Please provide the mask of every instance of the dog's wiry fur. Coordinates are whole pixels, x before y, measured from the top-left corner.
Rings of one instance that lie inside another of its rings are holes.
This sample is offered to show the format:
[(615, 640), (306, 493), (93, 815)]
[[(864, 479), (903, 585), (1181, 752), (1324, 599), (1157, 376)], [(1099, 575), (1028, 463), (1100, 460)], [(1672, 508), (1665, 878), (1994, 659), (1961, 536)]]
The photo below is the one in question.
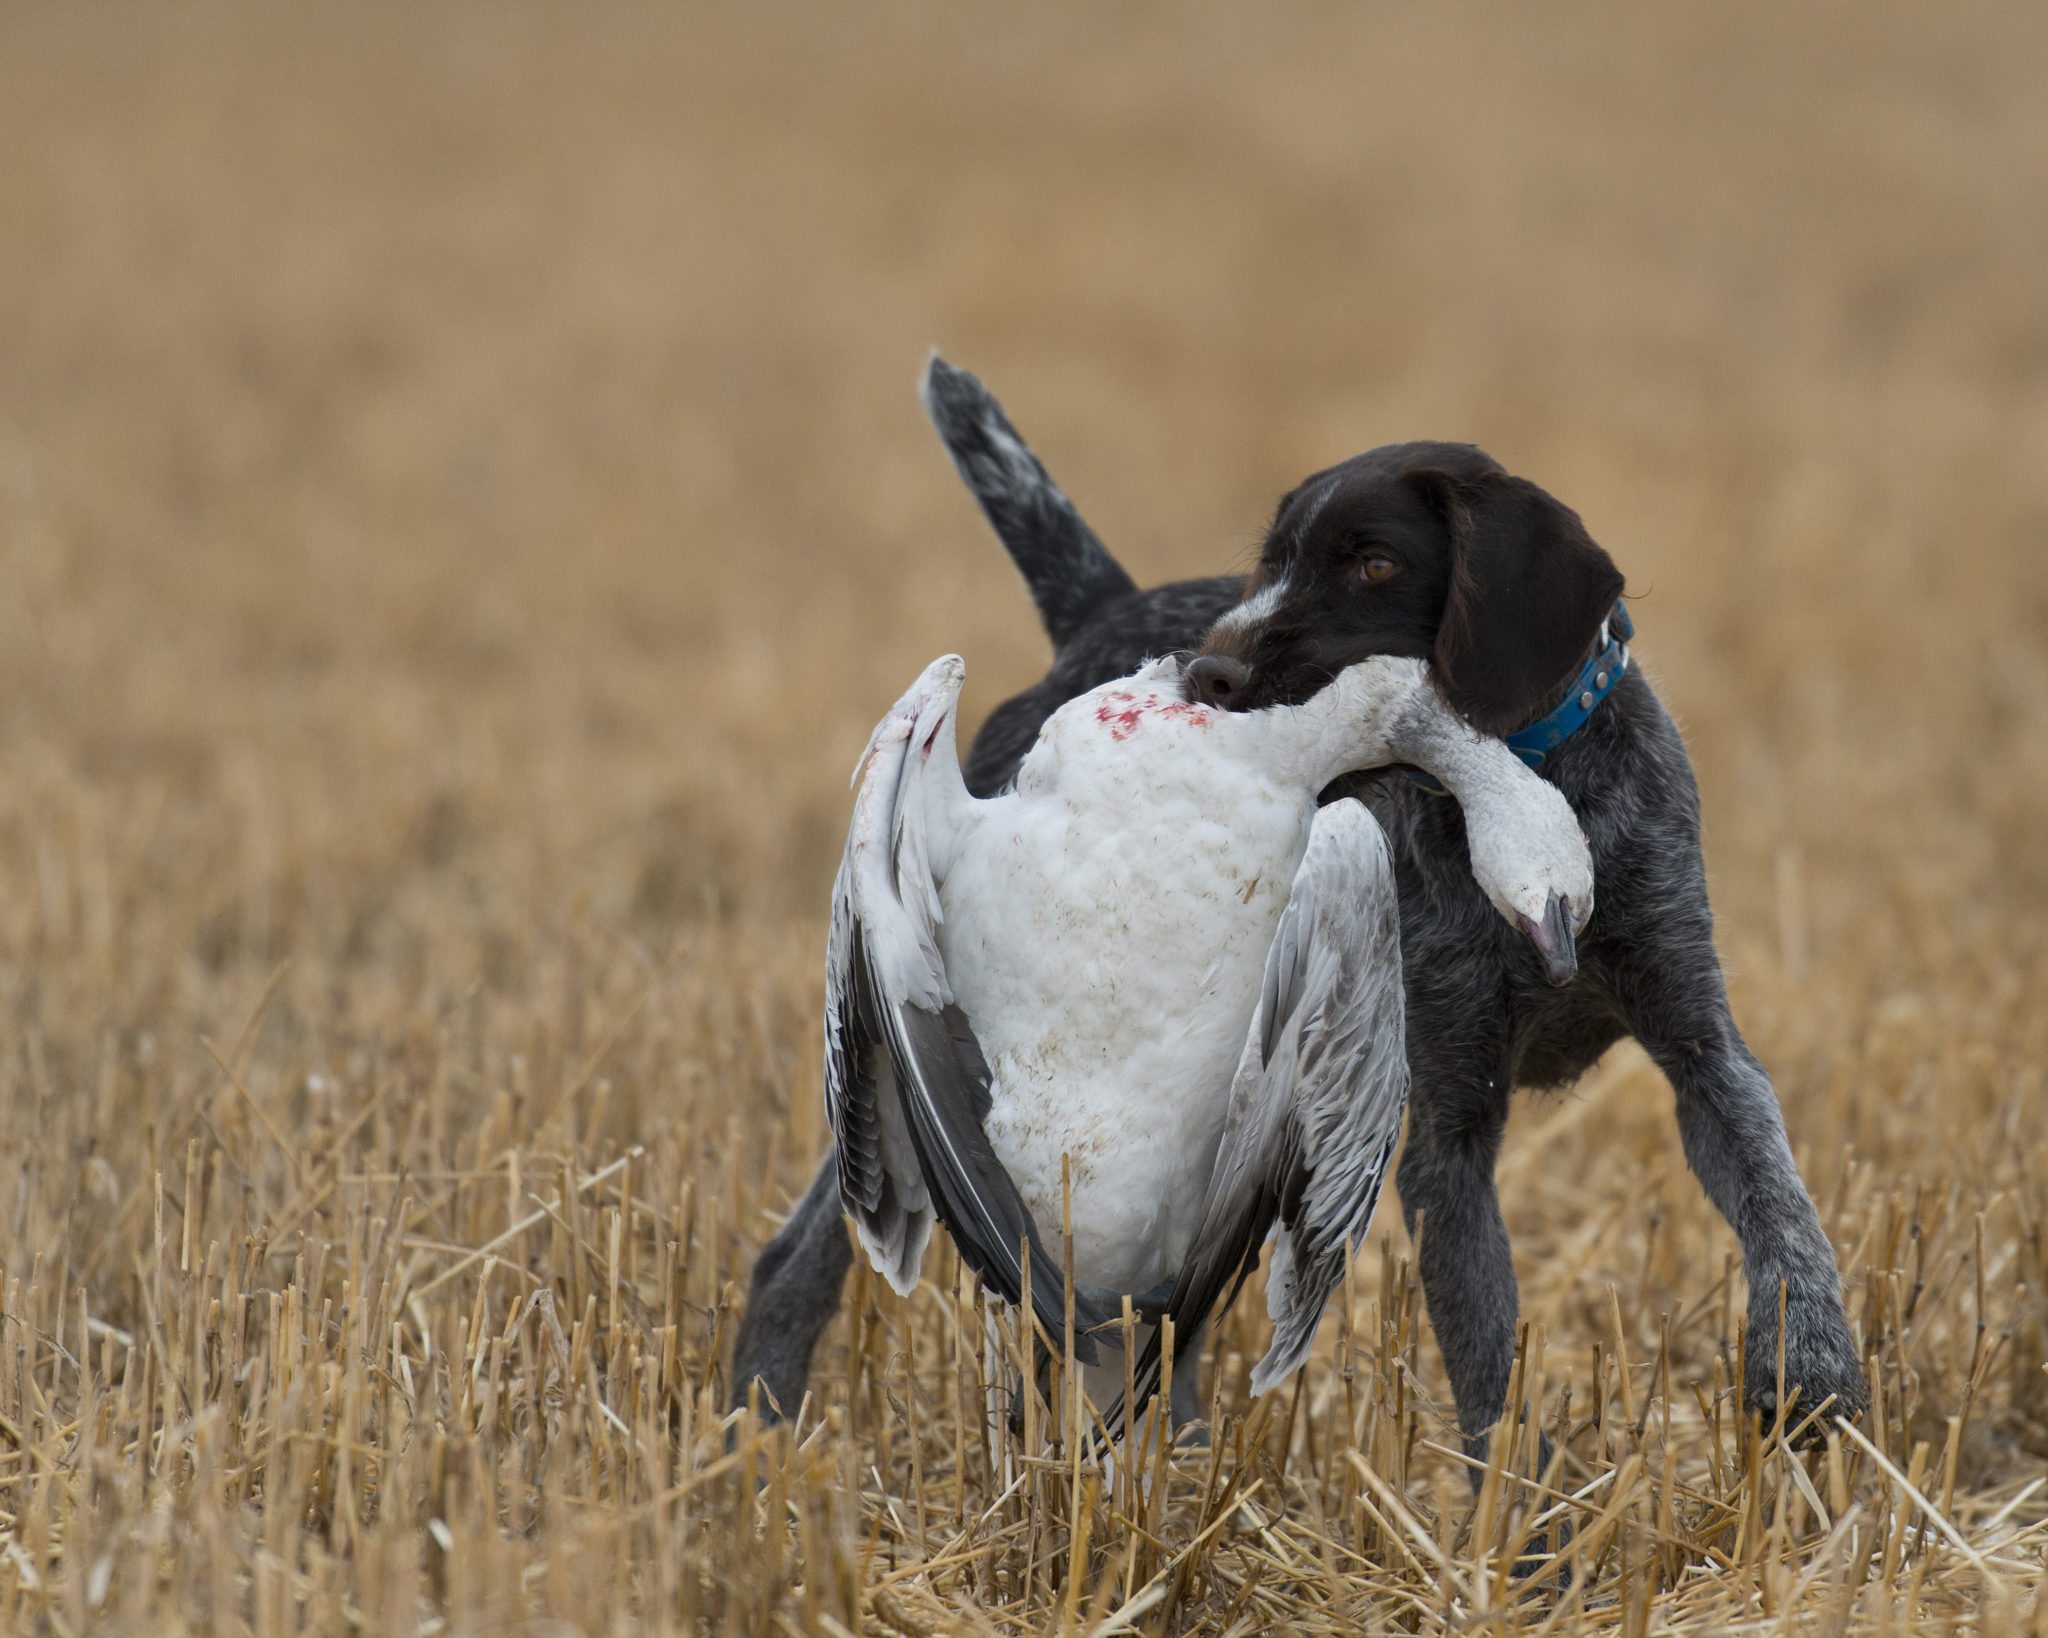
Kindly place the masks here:
[(957, 469), (1001, 540), (1028, 539), (1034, 543), (1035, 569), (1026, 582), (1055, 646), (1064, 645), (1091, 621), (1105, 601), (1133, 596), (1138, 588), (1107, 551), (1004, 416), (979, 414), (976, 406), (987, 397), (974, 377), (950, 369), (934, 354), (922, 384), (922, 397), (935, 424), (952, 429), (945, 442)]
[[(1672, 1083), (1686, 1160), (1740, 1238), (1750, 1291), (1745, 1404), (1770, 1416), (1776, 1403), (1782, 1287), (1784, 1379), (1802, 1413), (1832, 1396), (1840, 1413), (1862, 1410), (1867, 1394), (1832, 1251), (1792, 1158), (1772, 1083), (1735, 1028), (1713, 943), (1694, 776), (1679, 734), (1641, 673), (1631, 667), (1599, 710), (1542, 767), (1575, 807), (1596, 861), (1597, 910), (1579, 942), (1580, 976), (1567, 989), (1550, 988), (1533, 948), (1494, 913), (1471, 876), (1459, 807), (1393, 772), (1351, 778), (1332, 790), (1366, 799), (1393, 842), (1400, 887), (1412, 1101), (1397, 1184), (1463, 1431), (1475, 1452), (1505, 1407), (1519, 1299), (1493, 1172), (1514, 1086), (1566, 1086), (1624, 1034), (1636, 1036)], [(1378, 450), (1312, 478), (1282, 502), (1251, 581), (1227, 576), (1138, 591), (1075, 512), (979, 382), (933, 360), (926, 402), (959, 467), (1030, 586), (1058, 648), (1046, 678), (993, 711), (972, 745), (965, 773), (978, 794), (1001, 788), (1058, 704), (1157, 655), (1203, 644), (1248, 666), (1247, 705), (1306, 697), (1345, 664), (1379, 651), (1428, 654), (1448, 696), (1486, 729), (1505, 733), (1547, 710), (1583, 659), (1621, 578), (1569, 510), (1467, 446), (1420, 444)], [(826, 1169), (758, 1265), (734, 1360), (736, 1399), (756, 1377), (786, 1411), (801, 1397), (817, 1336), (836, 1309), (850, 1252)], [(1368, 553), (1396, 558), (1401, 573), (1368, 588), (1357, 566)], [(1256, 603), (1213, 632), (1251, 587)]]

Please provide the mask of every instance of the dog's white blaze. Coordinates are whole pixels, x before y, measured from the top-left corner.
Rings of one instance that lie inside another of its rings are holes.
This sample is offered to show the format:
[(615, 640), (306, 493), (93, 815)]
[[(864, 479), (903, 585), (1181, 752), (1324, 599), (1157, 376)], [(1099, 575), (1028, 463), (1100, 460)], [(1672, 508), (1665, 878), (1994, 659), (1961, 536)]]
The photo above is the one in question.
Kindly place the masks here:
[(1287, 594), (1288, 584), (1284, 576), (1271, 582), (1220, 617), (1211, 629), (1217, 633), (1237, 634), (1254, 627), (1273, 613)]
[(1307, 504), (1308, 508), (1306, 514), (1294, 531), (1296, 538), (1305, 536), (1342, 482), (1341, 477), (1334, 476), (1325, 480)]

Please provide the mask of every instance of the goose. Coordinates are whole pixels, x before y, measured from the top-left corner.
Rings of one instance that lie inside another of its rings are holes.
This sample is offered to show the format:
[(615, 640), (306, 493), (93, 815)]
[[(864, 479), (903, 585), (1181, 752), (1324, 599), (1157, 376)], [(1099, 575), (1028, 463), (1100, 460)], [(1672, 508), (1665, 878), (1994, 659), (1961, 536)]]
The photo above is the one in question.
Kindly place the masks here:
[(964, 662), (953, 654), (932, 662), (877, 727), (855, 768), (854, 813), (833, 893), (827, 955), (824, 1083), (843, 1203), (871, 1266), (901, 1296), (914, 1292), (936, 1221), (989, 1291), (1016, 1305), (1025, 1294), (1053, 1339), (1065, 1330), (1059, 1227), (1070, 1208), (1075, 1347), (1087, 1390), (1115, 1432), (1125, 1375), (1096, 1351), (1128, 1293), (1147, 1327), (1133, 1411), (1157, 1391), (1163, 1318), (1184, 1344), (1241, 1286), (1274, 1236), (1267, 1300), (1274, 1336), (1250, 1381), (1263, 1394), (1301, 1364), (1351, 1245), (1362, 1242), (1398, 1135), (1407, 1096), (1397, 902), (1390, 848), (1373, 817), (1354, 799), (1318, 807), (1317, 794), (1341, 773), (1400, 761), (1433, 773), (1463, 805), (1474, 875), (1500, 913), (1532, 936), (1576, 935), (1594, 908), (1591, 859), (1571, 807), (1498, 741), (1479, 735), (1442, 702), (1421, 660), (1382, 656), (1353, 665), (1305, 703), (1232, 714), (1191, 700), (1179, 659), (1163, 659), (1070, 701), (1048, 719), (1008, 791), (978, 800), (963, 785), (955, 737)]

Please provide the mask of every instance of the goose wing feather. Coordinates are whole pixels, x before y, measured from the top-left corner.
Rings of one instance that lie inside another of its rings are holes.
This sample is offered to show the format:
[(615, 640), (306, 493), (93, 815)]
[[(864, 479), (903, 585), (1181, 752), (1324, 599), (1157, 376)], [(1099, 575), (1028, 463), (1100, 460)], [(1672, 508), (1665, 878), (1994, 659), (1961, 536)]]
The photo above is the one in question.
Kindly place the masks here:
[[(1379, 1197), (1404, 1116), (1408, 1087), (1397, 895), (1390, 849), (1379, 826), (1359, 803), (1349, 799), (1321, 808), (1266, 961), (1262, 992), (1233, 1083), (1226, 1121), (1202, 1220), (1164, 1310), (1183, 1344), (1214, 1311), (1228, 1306), (1255, 1267), (1269, 1232), (1276, 1243), (1267, 1291), (1274, 1338), (1251, 1376), (1253, 1392), (1264, 1392), (1301, 1364), (1329, 1297), (1342, 1278), (1348, 1247), (1361, 1242)], [(1155, 1333), (1137, 1362), (1137, 1405), (1157, 1391), (1161, 1338)]]
[[(1014, 1304), (1023, 1300), (1022, 1246), (1028, 1241), (1033, 1306), (1051, 1336), (1064, 1327), (1062, 1274), (1022, 1198), (985, 1136), (991, 1076), (969, 1020), (953, 1000), (936, 936), (943, 914), (926, 831), (928, 803), (969, 801), (952, 755), (932, 758), (941, 735), (950, 736), (965, 669), (956, 656), (934, 662), (877, 727), (856, 771), (858, 790), (846, 848), (834, 887), (827, 956), (824, 1077), (828, 1116), (835, 1136), (842, 1200), (871, 1264), (902, 1295), (914, 1292), (934, 1219), (945, 1222), (962, 1257), (990, 1289)], [(1087, 1333), (1107, 1319), (1076, 1293), (1076, 1356), (1093, 1363), (1095, 1348)]]

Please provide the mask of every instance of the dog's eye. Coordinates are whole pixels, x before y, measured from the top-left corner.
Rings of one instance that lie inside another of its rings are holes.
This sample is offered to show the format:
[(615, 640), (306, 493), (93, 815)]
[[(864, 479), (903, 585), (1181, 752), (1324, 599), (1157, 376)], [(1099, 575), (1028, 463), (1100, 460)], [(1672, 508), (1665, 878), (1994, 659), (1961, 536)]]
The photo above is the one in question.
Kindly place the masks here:
[(1398, 572), (1400, 565), (1392, 556), (1385, 553), (1377, 552), (1366, 555), (1360, 562), (1356, 572), (1362, 580), (1373, 583), (1385, 582)]

